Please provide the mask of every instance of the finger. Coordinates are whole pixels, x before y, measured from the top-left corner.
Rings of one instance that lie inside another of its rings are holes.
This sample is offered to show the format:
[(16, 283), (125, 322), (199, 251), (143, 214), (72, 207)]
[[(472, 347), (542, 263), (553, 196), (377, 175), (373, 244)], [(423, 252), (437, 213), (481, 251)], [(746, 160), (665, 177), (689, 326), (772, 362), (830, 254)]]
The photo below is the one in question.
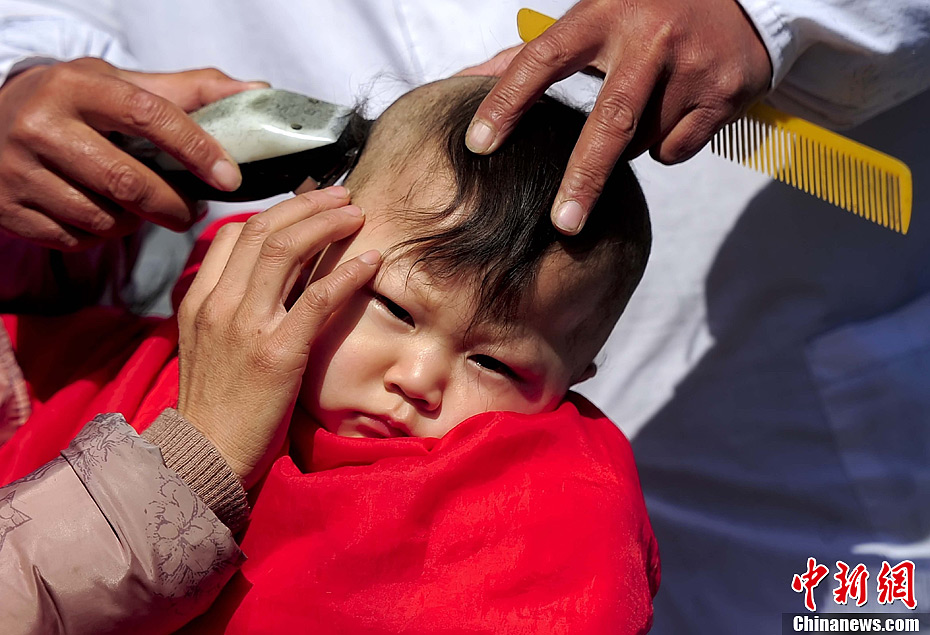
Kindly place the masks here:
[(499, 80), (479, 106), (466, 134), (466, 144), (471, 151), (481, 154), (493, 152), (508, 135), (526, 110), (554, 83), (586, 67), (595, 60), (602, 40), (601, 28), (581, 21), (570, 12), (542, 35), (524, 46), (516, 55)]
[(60, 135), (69, 139), (69, 143), (61, 144), (50, 138), (46, 143), (36, 142), (35, 148), (44, 162), (59, 173), (146, 220), (178, 231), (186, 229), (195, 221), (197, 214), (196, 205), (177, 192), (150, 169), (134, 158), (118, 149), (97, 132), (77, 122), (62, 127)]
[(692, 157), (703, 148), (720, 128), (728, 122), (729, 118), (725, 113), (707, 108), (695, 108), (681, 118), (668, 134), (650, 149), (651, 157), (667, 165), (684, 161)]
[(302, 267), (326, 246), (351, 235), (359, 229), (364, 221), (362, 210), (356, 206), (351, 205), (333, 210), (327, 210), (289, 226), (270, 235), (262, 245), (242, 305), (242, 310), (247, 314), (266, 314), (277, 309), (283, 305)]
[(582, 228), (616, 162), (637, 131), (637, 126), (659, 76), (659, 67), (631, 64), (632, 73), (624, 74), (619, 69), (610, 74), (605, 81), (570, 158), (552, 210), (552, 221), (558, 230), (569, 235), (577, 234)]
[(281, 345), (293, 347), (295, 343), (308, 348), (319, 330), (328, 318), (357, 291), (371, 279), (381, 262), (381, 255), (378, 251), (370, 250), (338, 266), (333, 272), (308, 286), (282, 321), (275, 335)]
[(204, 301), (214, 289), (220, 279), (243, 227), (245, 223), (227, 223), (218, 230), (203, 259), (201, 265), (184, 298), (179, 309), (179, 320), (186, 323), (198, 312)]
[(502, 50), (490, 59), (480, 64), (464, 68), (453, 76), (501, 76), (510, 65), (516, 56), (523, 48), (526, 44), (519, 44), (519, 45)]
[(227, 265), (226, 270), (218, 285), (222, 293), (231, 297), (243, 297), (262, 246), (268, 236), (292, 224), (326, 210), (340, 207), (348, 203), (349, 195), (347, 188), (338, 186), (304, 194), (282, 202), (266, 211), (252, 217), (246, 222)]
[(23, 238), (32, 243), (53, 249), (69, 252), (84, 250), (102, 242), (100, 237), (91, 235), (76, 228), (56, 221), (44, 213), (24, 206), (19, 206), (15, 212), (8, 212), (0, 215), (0, 228), (16, 236)]
[(24, 198), (25, 204), (53, 218), (60, 223), (74, 227), (88, 234), (105, 238), (125, 236), (132, 233), (138, 229), (142, 221), (138, 216), (119, 207), (103, 197), (84, 188), (79, 185), (49, 171), (38, 171), (32, 175), (30, 187)]
[(196, 124), (180, 107), (166, 99), (119, 78), (110, 76), (97, 76), (92, 79), (98, 84), (99, 94), (107, 95), (108, 103), (102, 106), (99, 100), (83, 92), (76, 94), (75, 107), (80, 115), (94, 128), (105, 133), (114, 131), (145, 138), (175, 158), (197, 176), (217, 189), (228, 191), (236, 190), (241, 183), (241, 174), (236, 164), (217, 141)]
[(271, 87), (266, 81), (239, 81), (215, 68), (208, 68), (173, 73), (141, 73), (129, 71), (120, 71), (119, 76), (141, 88), (167, 99), (187, 112), (192, 111), (221, 99), (243, 91)]

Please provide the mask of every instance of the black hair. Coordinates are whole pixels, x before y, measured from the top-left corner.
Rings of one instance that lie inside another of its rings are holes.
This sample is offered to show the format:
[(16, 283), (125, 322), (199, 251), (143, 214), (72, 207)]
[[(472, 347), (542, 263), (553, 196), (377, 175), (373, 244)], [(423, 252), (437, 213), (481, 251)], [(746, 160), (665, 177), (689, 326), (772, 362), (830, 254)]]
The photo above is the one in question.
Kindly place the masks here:
[(488, 78), (458, 78), (462, 88), (445, 93), (426, 108), (417, 110), (418, 146), (432, 148), (437, 173), (451, 173), (454, 183), (452, 200), (444, 208), (405, 215), (412, 236), (394, 249), (413, 258), (416, 264), (439, 280), (465, 276), (477, 282), (478, 305), (473, 322), (513, 323), (546, 255), (559, 248), (576, 260), (600, 268), (609, 279), (603, 305), (604, 319), (616, 320), (642, 276), (650, 248), (651, 231), (645, 198), (628, 163), (617, 163), (583, 230), (577, 236), (564, 236), (550, 222), (550, 211), (570, 156), (586, 119), (584, 113), (545, 95), (525, 113), (507, 140), (491, 155), (479, 155), (467, 150), (464, 141), (469, 122), (495, 81)]

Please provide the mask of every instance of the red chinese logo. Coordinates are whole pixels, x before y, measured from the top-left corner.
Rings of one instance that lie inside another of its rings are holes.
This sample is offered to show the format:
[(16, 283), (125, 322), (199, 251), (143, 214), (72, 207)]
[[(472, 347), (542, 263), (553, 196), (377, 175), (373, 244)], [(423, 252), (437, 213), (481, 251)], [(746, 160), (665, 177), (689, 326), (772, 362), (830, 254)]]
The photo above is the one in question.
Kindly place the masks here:
[(916, 603), (913, 583), (915, 566), (911, 560), (905, 560), (891, 568), (887, 561), (883, 561), (878, 578), (878, 603), (883, 604), (891, 604), (896, 600), (900, 600), (909, 609), (916, 609)]
[(855, 600), (857, 606), (863, 606), (867, 600), (867, 582), (869, 574), (865, 565), (860, 563), (850, 571), (850, 567), (844, 561), (836, 561), (838, 571), (833, 577), (840, 583), (833, 593), (836, 604), (846, 605), (849, 598)]
[(805, 607), (812, 612), (816, 610), (816, 606), (813, 595), (813, 591), (827, 575), (829, 572), (829, 568), (823, 565), (818, 565), (816, 561), (813, 557), (809, 557), (807, 561), (807, 571), (803, 574), (794, 574), (791, 587), (796, 592), (805, 592)]
[[(877, 581), (878, 603), (883, 604), (892, 604), (899, 599), (906, 608), (914, 610), (917, 605), (914, 586), (915, 566), (911, 560), (905, 560), (892, 567), (884, 560)], [(852, 568), (843, 561), (836, 561), (837, 572), (833, 577), (838, 581), (838, 585), (833, 591), (834, 602), (839, 605), (845, 605), (852, 599), (858, 607), (867, 604), (868, 594), (867, 582), (870, 575), (866, 566), (861, 563)], [(811, 612), (817, 611), (813, 591), (830, 572), (827, 566), (817, 564), (816, 558), (808, 557), (806, 571), (801, 574), (795, 574), (792, 579), (791, 588), (796, 592), (805, 594), (804, 606)]]

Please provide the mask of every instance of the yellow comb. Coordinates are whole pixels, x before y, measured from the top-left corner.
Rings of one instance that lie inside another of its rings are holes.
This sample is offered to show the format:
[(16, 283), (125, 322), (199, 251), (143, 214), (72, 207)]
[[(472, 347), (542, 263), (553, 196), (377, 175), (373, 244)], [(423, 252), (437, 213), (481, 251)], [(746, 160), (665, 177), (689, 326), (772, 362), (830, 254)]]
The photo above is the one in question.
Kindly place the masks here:
[[(711, 139), (710, 146), (713, 153), (755, 170), (853, 213), (903, 234), (907, 233), (910, 221), (912, 201), (912, 177), (907, 165), (895, 158), (801, 119), (757, 103), (740, 119), (725, 126)], [(555, 23), (555, 19), (525, 7), (518, 12), (517, 21), (519, 34), (524, 43), (534, 39)]]

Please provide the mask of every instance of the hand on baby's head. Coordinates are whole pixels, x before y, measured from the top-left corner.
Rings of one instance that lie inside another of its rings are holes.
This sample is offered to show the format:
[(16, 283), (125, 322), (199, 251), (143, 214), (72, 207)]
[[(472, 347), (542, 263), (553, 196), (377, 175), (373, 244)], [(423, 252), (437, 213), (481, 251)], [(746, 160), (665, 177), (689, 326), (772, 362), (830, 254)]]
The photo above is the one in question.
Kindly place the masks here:
[(469, 416), (494, 409), (530, 413), (552, 410), (563, 398), (569, 386), (591, 375), (593, 359), (641, 277), (649, 249), (649, 222), (642, 194), (628, 166), (619, 164), (600, 200), (601, 210), (578, 237), (566, 237), (553, 230), (548, 213), (584, 115), (547, 97), (531, 109), (506, 144), (491, 156), (472, 155), (462, 142), (472, 114), (494, 81), (487, 78), (453, 78), (417, 89), (400, 99), (376, 122), (356, 168), (347, 181), (355, 203), (366, 211), (367, 222), (357, 234), (330, 249), (320, 266), (320, 273), (369, 249), (383, 251), (387, 258), (375, 278), (333, 315), (315, 339), (299, 400), (321, 425), (336, 434), (371, 437), (418, 436), (440, 437)]
[[(341, 435), (376, 437), (405, 436), (440, 437), (469, 416), (496, 409), (535, 414), (556, 407), (572, 384), (591, 374), (591, 362), (642, 275), (649, 247), (649, 223), (642, 194), (627, 165), (618, 166), (598, 204), (614, 208), (597, 212), (578, 236), (566, 237), (554, 231), (547, 214), (584, 115), (547, 98), (531, 108), (507, 143), (489, 157), (466, 152), (463, 139), (470, 118), (491, 82), (481, 78), (458, 78), (422, 87), (401, 99), (379, 119), (348, 182), (355, 206), (341, 187), (295, 197), (217, 235), (179, 311), (180, 396), (177, 408), (212, 442), (248, 487), (262, 475), (281, 447), (296, 400), (326, 429)], [(288, 300), (302, 270), (330, 243), (311, 280), (293, 303)], [(291, 427), (291, 455), (305, 462), (307, 428)]]

